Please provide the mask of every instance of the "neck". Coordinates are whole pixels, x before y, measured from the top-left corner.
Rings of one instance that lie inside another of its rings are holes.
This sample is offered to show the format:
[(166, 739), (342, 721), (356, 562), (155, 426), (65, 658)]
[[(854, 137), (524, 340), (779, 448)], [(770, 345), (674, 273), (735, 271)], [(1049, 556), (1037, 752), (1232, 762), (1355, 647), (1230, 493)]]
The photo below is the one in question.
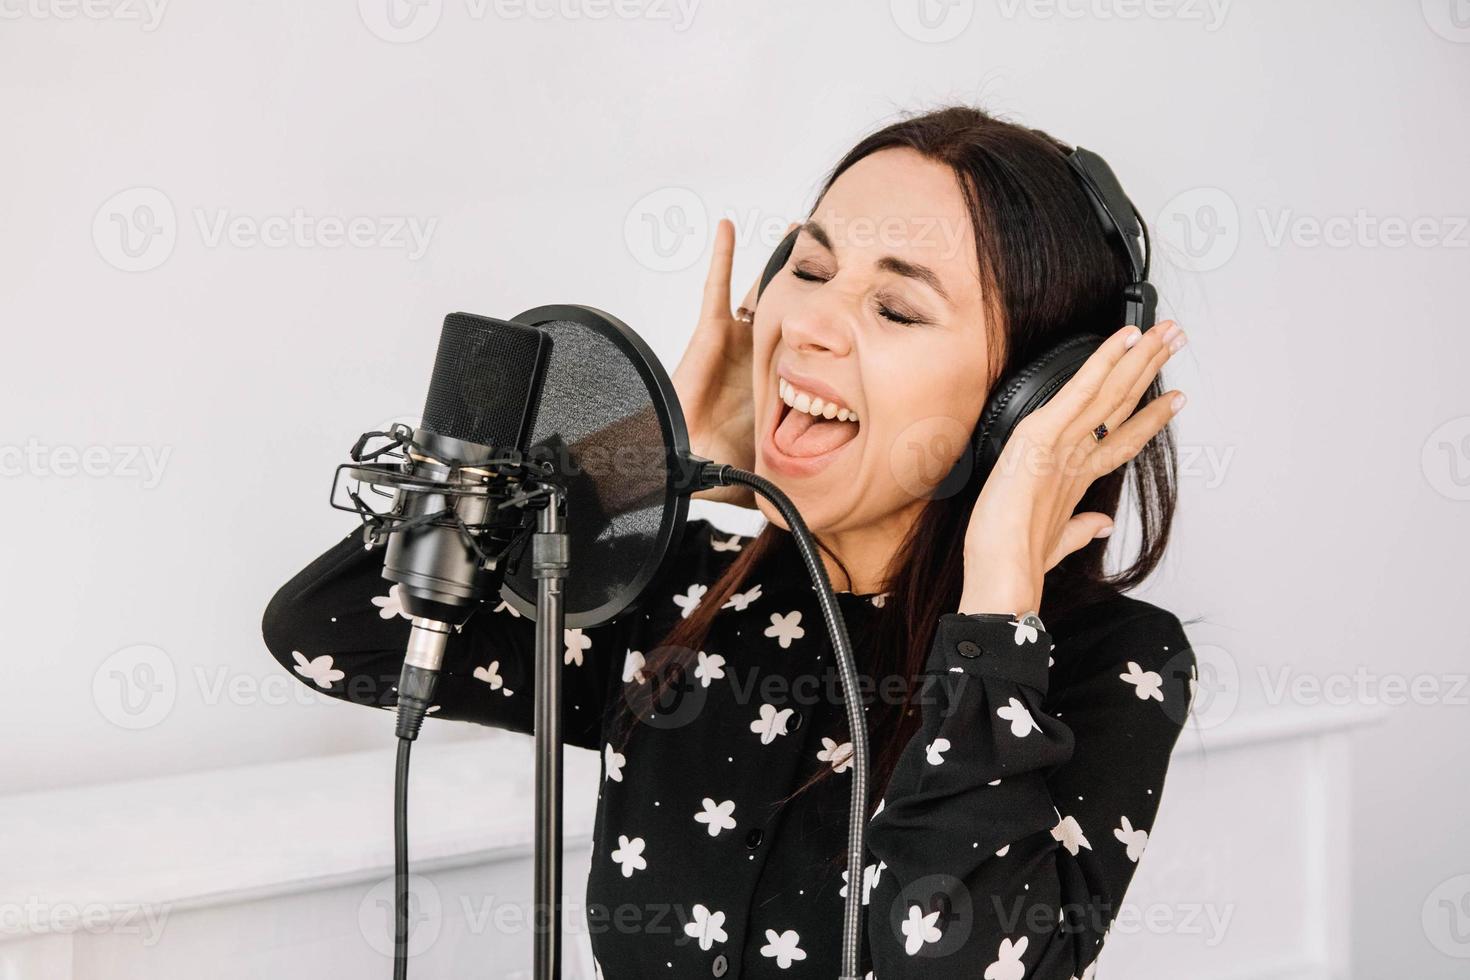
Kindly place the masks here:
[(856, 527), (814, 532), (835, 556), (819, 549), (834, 590), (864, 594), (885, 592), (894, 557), (923, 507), (924, 501), (916, 501), (913, 505), (895, 512), (875, 522)]

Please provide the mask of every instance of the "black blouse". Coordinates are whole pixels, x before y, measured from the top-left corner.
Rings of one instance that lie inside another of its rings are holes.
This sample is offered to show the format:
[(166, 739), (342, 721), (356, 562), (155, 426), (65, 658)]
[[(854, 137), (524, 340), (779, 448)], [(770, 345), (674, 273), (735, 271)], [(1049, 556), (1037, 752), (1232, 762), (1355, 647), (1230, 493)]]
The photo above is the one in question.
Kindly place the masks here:
[[(750, 540), (695, 520), (645, 606), (615, 622), (564, 636), (565, 741), (602, 753), (602, 774), (586, 898), (588, 926), (600, 976), (615, 980), (667, 977), (836, 977), (839, 970), (850, 747), (831, 645), (795, 545), (753, 573), (717, 615), (676, 710), (639, 726), (621, 751), (605, 739), (632, 685), (648, 683), (645, 656)], [(980, 977), (986, 980), (1068, 980), (1093, 976), (1093, 964), (1149, 837), (1170, 755), (1194, 695), (1195, 662), (1178, 619), (1156, 606), (1120, 594), (1086, 608), (1053, 635), (995, 616), (943, 615), (919, 685), (922, 728), (910, 739), (869, 826), (868, 857), (861, 875), (867, 909), (863, 969), (878, 979)], [(381, 578), (382, 551), (364, 551), (360, 530), (341, 541), (282, 587), (266, 610), (265, 644), (288, 671), (322, 693), (363, 704), (391, 708), (409, 628), (394, 587)], [(503, 603), (482, 610), (450, 641), (432, 715), (527, 733), (532, 730), (533, 625)], [(855, 644), (885, 595), (838, 594)], [(783, 803), (822, 766), (836, 772)]]

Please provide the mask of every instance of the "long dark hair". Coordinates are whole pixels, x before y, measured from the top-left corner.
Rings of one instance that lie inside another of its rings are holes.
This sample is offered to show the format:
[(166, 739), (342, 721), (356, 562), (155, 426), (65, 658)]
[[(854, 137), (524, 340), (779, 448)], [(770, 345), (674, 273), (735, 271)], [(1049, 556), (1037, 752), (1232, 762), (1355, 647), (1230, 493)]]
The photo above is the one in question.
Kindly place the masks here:
[[(962, 187), (975, 236), (990, 333), (990, 386), (1064, 338), (1081, 333), (1109, 334), (1122, 326), (1128, 270), (1119, 246), (1110, 240), (1064, 157), (1072, 149), (1045, 133), (995, 118), (973, 107), (953, 106), (901, 119), (866, 137), (849, 151), (826, 178), (821, 195), (853, 164), (881, 150), (906, 147), (953, 169)], [(888, 594), (870, 629), (858, 644), (859, 670), (873, 678), (904, 677), (909, 695), (903, 704), (874, 699), (868, 719), (873, 749), (872, 809), (880, 799), (901, 752), (920, 724), (920, 711), (910, 710), (940, 616), (957, 610), (963, 582), (963, 542), (981, 481), (972, 479), (958, 493), (928, 501), (894, 556), (886, 582)], [(1098, 539), (1066, 558), (1046, 576), (1041, 615), (1052, 633), (1063, 631), (1070, 614), (1142, 582), (1161, 561), (1176, 504), (1176, 452), (1171, 430), (1166, 428), (1130, 463), (1094, 482), (1076, 510), (1117, 515), (1126, 482), (1130, 481), (1137, 520), (1138, 551), (1131, 562), (1112, 574), (1103, 568), (1107, 539)], [(743, 550), (685, 619), (680, 620), (651, 654), (646, 669), (655, 680), (627, 702), (627, 730), (673, 686), (682, 683), (692, 651), (700, 649), (720, 608), (783, 542), (784, 529), (770, 524)], [(789, 799), (836, 771), (825, 765)], [(1156, 378), (1143, 397), (1142, 405), (1163, 393), (1162, 378)]]

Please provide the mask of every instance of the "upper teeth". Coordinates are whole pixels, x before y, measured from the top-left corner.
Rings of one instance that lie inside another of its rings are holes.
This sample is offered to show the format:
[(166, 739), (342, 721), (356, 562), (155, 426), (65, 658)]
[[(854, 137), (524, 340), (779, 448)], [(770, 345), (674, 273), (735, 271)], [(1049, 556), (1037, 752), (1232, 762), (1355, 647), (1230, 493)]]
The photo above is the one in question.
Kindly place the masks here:
[(858, 422), (858, 416), (856, 412), (829, 400), (825, 400), (795, 387), (783, 378), (779, 378), (779, 394), (784, 403), (798, 411), (822, 418)]

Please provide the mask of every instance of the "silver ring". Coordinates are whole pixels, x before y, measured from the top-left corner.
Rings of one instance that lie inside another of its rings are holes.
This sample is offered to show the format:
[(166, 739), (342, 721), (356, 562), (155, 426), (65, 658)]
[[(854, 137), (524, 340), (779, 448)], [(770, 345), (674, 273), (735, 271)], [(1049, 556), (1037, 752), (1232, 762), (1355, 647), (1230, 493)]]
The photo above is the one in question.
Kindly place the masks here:
[(753, 323), (754, 316), (754, 312), (742, 306), (735, 311), (734, 318), (736, 321), (749, 324)]

